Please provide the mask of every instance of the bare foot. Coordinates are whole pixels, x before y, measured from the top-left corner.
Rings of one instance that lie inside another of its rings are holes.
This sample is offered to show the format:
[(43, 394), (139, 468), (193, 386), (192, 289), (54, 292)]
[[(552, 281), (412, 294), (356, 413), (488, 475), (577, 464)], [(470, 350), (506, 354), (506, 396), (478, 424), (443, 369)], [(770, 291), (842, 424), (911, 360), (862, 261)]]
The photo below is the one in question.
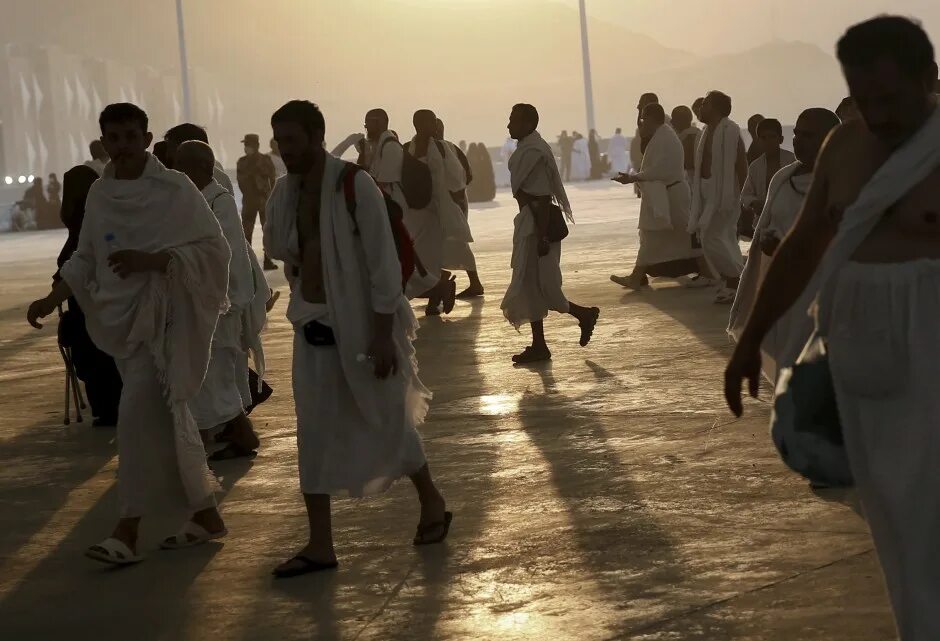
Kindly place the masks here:
[(202, 510), (193, 514), (190, 520), (203, 528), (211, 534), (222, 532), (225, 528), (224, 522), (217, 508), (209, 508), (211, 509)]

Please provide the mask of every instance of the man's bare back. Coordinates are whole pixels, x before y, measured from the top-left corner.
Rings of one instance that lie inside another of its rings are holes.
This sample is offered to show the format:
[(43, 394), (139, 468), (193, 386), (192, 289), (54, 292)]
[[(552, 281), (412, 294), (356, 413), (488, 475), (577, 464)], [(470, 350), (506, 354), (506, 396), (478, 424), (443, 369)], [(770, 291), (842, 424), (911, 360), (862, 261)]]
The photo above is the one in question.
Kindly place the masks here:
[[(881, 220), (869, 236), (853, 254), (853, 260), (873, 263), (904, 262), (921, 258), (940, 258), (940, 168), (904, 196)], [(842, 126), (834, 132), (828, 143), (827, 161), (823, 169), (826, 188), (826, 212), (842, 212), (854, 202), (863, 188), (890, 155), (890, 151), (858, 120)]]

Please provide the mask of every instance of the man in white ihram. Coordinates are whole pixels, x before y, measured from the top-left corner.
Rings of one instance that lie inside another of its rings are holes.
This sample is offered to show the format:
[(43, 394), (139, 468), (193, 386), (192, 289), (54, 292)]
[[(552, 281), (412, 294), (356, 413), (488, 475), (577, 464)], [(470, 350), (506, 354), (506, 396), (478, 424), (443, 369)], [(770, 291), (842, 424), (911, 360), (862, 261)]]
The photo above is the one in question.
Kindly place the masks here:
[(837, 45), (838, 59), (863, 119), (844, 124), (829, 137), (817, 161), (814, 179), (796, 225), (779, 248), (725, 374), (725, 396), (734, 414), (742, 414), (741, 384), (746, 377), (751, 395), (757, 396), (761, 374), (761, 345), (770, 328), (790, 307), (808, 311), (817, 292), (814, 308), (818, 330), (825, 339), (848, 461), (884, 574), (902, 641), (940, 640), (940, 555), (936, 552), (940, 531), (940, 439), (938, 435), (940, 363), (940, 206), (940, 111), (933, 91), (938, 72), (933, 47), (921, 26), (904, 17), (882, 16), (850, 28)]
[[(326, 153), (322, 145), (326, 126), (321, 111), (311, 102), (292, 100), (272, 115), (272, 127), (289, 175), (279, 180), (268, 202), (265, 247), (274, 258), (283, 261), (292, 288), (287, 314), (294, 328), (293, 375), (300, 481), (309, 520), (309, 540), (302, 550), (274, 570), (275, 576), (285, 578), (337, 567), (332, 535), (330, 502), (333, 495), (365, 496), (384, 492), (398, 479), (407, 475), (416, 487), (422, 511), (414, 541), (415, 546), (442, 542), (448, 534), (452, 517), (431, 477), (417, 428), (426, 416), (430, 394), (419, 379), (413, 342), (418, 323), (402, 292), (401, 271), (384, 198), (371, 177), (357, 167)], [(349, 170), (354, 172), (355, 212), (349, 212), (344, 190)]]
[[(827, 136), (840, 123), (837, 115), (823, 108), (813, 108), (803, 112), (798, 119), (794, 131), (793, 143), (796, 160), (776, 173), (770, 183), (765, 203), (757, 221), (754, 238), (730, 315), (728, 333), (735, 341), (739, 339), (767, 270), (782, 239), (788, 235), (795, 223), (813, 179), (817, 157)], [(791, 309), (774, 325), (764, 340), (762, 351), (763, 374), (771, 384), (775, 384), (778, 372), (777, 366), (791, 342), (803, 345), (809, 340), (813, 327), (811, 319), (804, 311)]]
[[(176, 152), (175, 168), (188, 176), (201, 192), (218, 220), (232, 253), (229, 269), (228, 296), (231, 308), (220, 316), (212, 341), (211, 355), (205, 379), (199, 393), (190, 403), (190, 408), (206, 444), (219, 428), (228, 428), (224, 434), (227, 445), (209, 458), (214, 461), (254, 456), (259, 440), (245, 411), (243, 391), (248, 385), (248, 370), (246, 352), (251, 351), (262, 328), (245, 321), (251, 318), (251, 306), (261, 307), (257, 311), (263, 320), (269, 291), (264, 282), (264, 276), (247, 242), (234, 197), (213, 178), (214, 154), (208, 145), (199, 141), (189, 141), (181, 144)], [(260, 281), (261, 287), (256, 287), (256, 274)], [(262, 365), (257, 368), (263, 377)]]
[(432, 195), (430, 203), (422, 209), (410, 208), (406, 211), (404, 221), (413, 239), (416, 252), (428, 273), (438, 275), (441, 288), (446, 294), (441, 300), (432, 290), (426, 310), (427, 315), (449, 314), (453, 309), (456, 296), (456, 282), (443, 269), (446, 259), (444, 252), (446, 247), (473, 241), (468, 220), (452, 197), (452, 192), (465, 187), (462, 167), (452, 148), (434, 137), (437, 131), (437, 118), (433, 111), (422, 109), (414, 112), (413, 123), (416, 132), (412, 141), (405, 146), (407, 153), (427, 165), (431, 175)]
[(638, 133), (647, 141), (640, 170), (632, 175), (622, 173), (613, 179), (622, 184), (641, 183), (643, 195), (640, 211), (639, 228), (640, 247), (632, 274), (625, 276), (610, 276), (612, 281), (626, 288), (638, 289), (648, 284), (648, 278), (660, 276), (674, 278), (696, 273), (700, 271), (696, 258), (701, 256), (701, 251), (692, 247), (692, 237), (687, 231), (690, 201), (690, 195), (684, 167), (684, 152), (682, 144), (673, 128), (666, 124), (665, 111), (657, 102), (644, 107)]
[[(695, 175), (692, 187), (692, 201), (689, 231), (698, 235), (707, 261), (720, 280), (715, 303), (732, 305), (744, 263), (738, 239), (737, 226), (740, 210), (740, 196), (747, 174), (746, 154), (738, 125), (730, 120), (731, 100), (727, 95), (713, 90), (706, 95), (702, 108), (702, 114), (706, 127), (696, 150)], [(700, 278), (698, 284), (710, 284), (706, 279)]]
[(571, 208), (552, 149), (537, 131), (539, 116), (537, 109), (532, 104), (517, 104), (512, 108), (508, 129), (518, 145), (509, 162), (513, 195), (518, 203), (520, 212), (514, 219), (513, 249), (511, 260), (512, 278), (501, 305), (504, 316), (517, 330), (521, 325), (529, 323), (533, 342), (511, 360), (518, 365), (529, 365), (549, 361), (552, 357), (544, 335), (544, 320), (550, 311), (570, 315), (579, 321), (581, 347), (587, 346), (593, 335), (600, 312), (598, 307), (587, 308), (569, 301), (562, 288), (561, 255), (561, 237), (552, 238), (551, 217), (564, 215), (573, 223)]
[(97, 346), (114, 357), (123, 381), (117, 429), (119, 522), (110, 537), (86, 550), (87, 557), (121, 566), (143, 560), (137, 549), (139, 523), (143, 515), (154, 510), (156, 497), (170, 500), (176, 508), (187, 507), (193, 514), (178, 534), (163, 541), (162, 547), (173, 549), (195, 545), (224, 536), (227, 532), (215, 503), (218, 484), (207, 467), (203, 445), (188, 405), (199, 391), (208, 362), (212, 336), (221, 313), (225, 311), (230, 251), (217, 221), (199, 191), (183, 174), (166, 169), (146, 151), (152, 141), (146, 114), (134, 105), (123, 103), (108, 106), (100, 116), (102, 140), (112, 160), (90, 190), (78, 248), (61, 269), (62, 280), (48, 297), (32, 303), (26, 319), (38, 328), (37, 320), (52, 313), (71, 293), (85, 312), (88, 331)]
[(611, 171), (617, 174), (626, 173), (629, 167), (628, 152), (627, 154), (628, 146), (627, 140), (622, 134), (621, 128), (617, 128), (615, 133), (608, 141), (607, 154), (610, 164)]

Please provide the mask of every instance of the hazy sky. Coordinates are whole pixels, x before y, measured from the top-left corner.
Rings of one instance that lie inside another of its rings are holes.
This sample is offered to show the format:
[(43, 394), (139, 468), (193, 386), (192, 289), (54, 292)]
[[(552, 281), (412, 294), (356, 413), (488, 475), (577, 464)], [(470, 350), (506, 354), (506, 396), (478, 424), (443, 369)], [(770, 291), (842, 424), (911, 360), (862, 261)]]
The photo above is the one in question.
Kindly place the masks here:
[[(447, 121), (449, 137), (498, 144), (505, 138), (506, 117), (513, 102), (531, 101), (541, 108), (546, 135), (563, 129), (586, 129), (576, 0), (185, 0), (190, 62), (223, 87), (226, 121), (220, 135), (237, 149), (241, 133), (253, 130), (265, 135), (270, 112), (289, 98), (304, 97), (320, 102), (326, 114), (330, 141), (362, 128), (363, 113), (371, 107), (386, 106), (396, 129), (410, 137), (412, 111), (431, 106)], [(667, 106), (690, 102), (710, 88), (722, 88), (736, 98), (735, 118), (742, 122), (753, 110), (773, 114), (790, 123), (804, 106), (832, 106), (846, 92), (831, 54), (836, 37), (851, 23), (885, 11), (919, 16), (936, 42), (940, 40), (940, 0), (587, 0), (599, 131), (608, 136), (616, 126), (633, 129), (637, 96), (648, 90), (660, 92)], [(174, 0), (3, 0), (0, 43), (20, 40), (57, 45), (70, 51), (168, 70), (178, 70)], [(741, 53), (771, 41), (775, 35), (781, 42), (755, 52)], [(157, 132), (173, 123), (154, 123)]]

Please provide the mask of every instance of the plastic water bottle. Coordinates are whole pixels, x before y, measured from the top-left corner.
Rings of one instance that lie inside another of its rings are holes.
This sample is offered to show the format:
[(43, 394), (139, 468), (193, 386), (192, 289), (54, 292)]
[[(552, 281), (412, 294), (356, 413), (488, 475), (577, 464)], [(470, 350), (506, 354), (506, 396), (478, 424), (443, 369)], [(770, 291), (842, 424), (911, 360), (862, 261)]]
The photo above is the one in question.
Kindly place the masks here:
[(115, 234), (109, 232), (105, 235), (105, 239), (110, 255), (120, 250)]

